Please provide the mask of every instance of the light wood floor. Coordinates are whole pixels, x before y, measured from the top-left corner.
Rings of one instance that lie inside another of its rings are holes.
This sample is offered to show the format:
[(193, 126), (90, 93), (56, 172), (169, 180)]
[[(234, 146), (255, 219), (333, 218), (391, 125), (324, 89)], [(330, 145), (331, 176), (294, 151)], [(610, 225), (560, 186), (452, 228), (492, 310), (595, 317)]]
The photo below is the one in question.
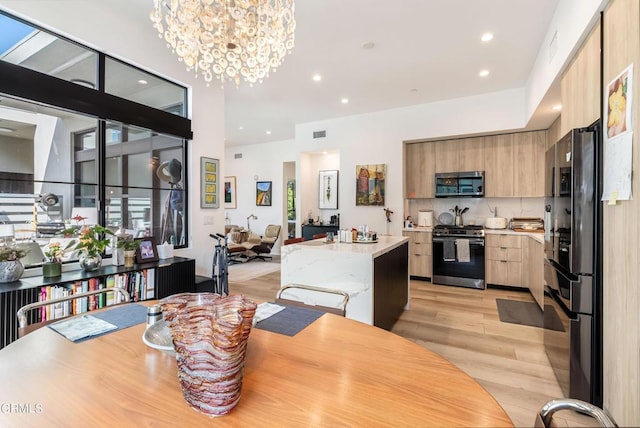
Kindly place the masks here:
[[(499, 320), (495, 299), (500, 298), (527, 301), (534, 301), (528, 292), (495, 289), (479, 290), (433, 285), (428, 282), (411, 280), (410, 310), (405, 311), (393, 328), (393, 332), (419, 344), (449, 360), (472, 377), (497, 399), (517, 427), (533, 427), (536, 413), (547, 400), (563, 397), (547, 358), (543, 346), (543, 330), (539, 328), (504, 323)], [(261, 266), (264, 262), (254, 261), (246, 264), (231, 266), (229, 277), (231, 294), (243, 294), (259, 302), (273, 300), (280, 285), (280, 270), (276, 268), (266, 275), (262, 272), (273, 268)], [(560, 426), (593, 426), (593, 420), (564, 411), (554, 415), (554, 423)]]

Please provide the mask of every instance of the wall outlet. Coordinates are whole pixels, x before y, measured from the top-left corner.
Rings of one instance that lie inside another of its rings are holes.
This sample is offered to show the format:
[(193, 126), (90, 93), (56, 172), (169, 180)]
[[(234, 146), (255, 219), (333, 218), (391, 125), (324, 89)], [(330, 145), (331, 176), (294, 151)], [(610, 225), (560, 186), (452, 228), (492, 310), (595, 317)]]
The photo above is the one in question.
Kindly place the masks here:
[(214, 218), (216, 218), (212, 215), (207, 215), (203, 216), (203, 225), (213, 225), (214, 223)]

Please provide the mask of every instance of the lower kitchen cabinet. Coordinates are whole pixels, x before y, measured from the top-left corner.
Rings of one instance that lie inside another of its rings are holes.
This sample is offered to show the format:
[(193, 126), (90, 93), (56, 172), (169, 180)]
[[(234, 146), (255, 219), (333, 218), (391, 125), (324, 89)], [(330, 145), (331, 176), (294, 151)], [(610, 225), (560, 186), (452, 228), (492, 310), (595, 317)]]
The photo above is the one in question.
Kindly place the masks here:
[(403, 236), (409, 237), (409, 272), (411, 277), (428, 278), (432, 277), (432, 231), (403, 231)]
[(486, 250), (485, 260), (486, 278), (486, 283), (490, 284), (520, 287), (524, 287), (522, 277), (522, 262), (523, 258), (522, 251), (522, 237), (515, 235), (487, 234), (485, 238)]
[(544, 290), (544, 248), (543, 243), (539, 242), (532, 238), (525, 238), (525, 243), (523, 246), (523, 285), (528, 288), (541, 309), (543, 308)]

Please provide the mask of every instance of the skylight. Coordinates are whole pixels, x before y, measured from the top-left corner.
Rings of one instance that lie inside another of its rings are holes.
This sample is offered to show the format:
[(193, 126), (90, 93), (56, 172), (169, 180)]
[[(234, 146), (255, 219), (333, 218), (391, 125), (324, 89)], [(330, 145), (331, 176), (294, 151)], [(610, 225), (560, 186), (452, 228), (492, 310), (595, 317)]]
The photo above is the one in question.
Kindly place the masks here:
[(4, 15), (0, 14), (0, 27), (2, 30), (0, 33), (0, 57), (2, 57), (6, 54), (8, 50), (15, 46), (19, 42), (35, 30), (31, 27)]

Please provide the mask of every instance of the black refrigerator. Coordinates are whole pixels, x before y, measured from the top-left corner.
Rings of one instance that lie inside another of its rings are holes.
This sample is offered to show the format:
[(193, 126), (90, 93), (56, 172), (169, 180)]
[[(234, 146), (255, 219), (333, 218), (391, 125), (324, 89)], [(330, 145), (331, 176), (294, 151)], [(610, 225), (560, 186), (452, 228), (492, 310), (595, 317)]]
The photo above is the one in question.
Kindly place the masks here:
[(589, 127), (573, 129), (546, 152), (545, 165), (545, 264), (544, 339), (545, 349), (565, 397), (580, 399), (602, 407), (602, 204), (599, 197), (602, 193), (602, 151), (600, 122), (596, 122)]

